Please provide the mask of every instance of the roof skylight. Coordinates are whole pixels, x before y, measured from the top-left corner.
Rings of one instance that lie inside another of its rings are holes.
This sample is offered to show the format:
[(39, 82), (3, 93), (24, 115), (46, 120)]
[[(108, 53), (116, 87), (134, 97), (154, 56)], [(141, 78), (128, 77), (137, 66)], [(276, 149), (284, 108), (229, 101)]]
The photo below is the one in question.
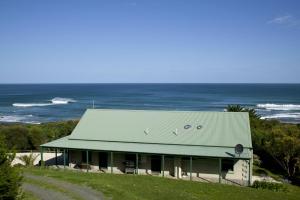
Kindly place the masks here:
[(192, 126), (188, 124), (184, 126), (184, 129), (188, 129), (192, 127)]

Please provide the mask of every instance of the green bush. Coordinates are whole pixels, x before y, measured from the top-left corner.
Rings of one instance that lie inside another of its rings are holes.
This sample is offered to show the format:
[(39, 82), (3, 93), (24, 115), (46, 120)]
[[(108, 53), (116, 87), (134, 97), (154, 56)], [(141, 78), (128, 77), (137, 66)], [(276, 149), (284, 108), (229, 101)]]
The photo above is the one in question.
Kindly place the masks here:
[(63, 137), (70, 134), (76, 125), (77, 125), (78, 121), (74, 120), (69, 120), (71, 121), (53, 122), (46, 123), (35, 125), (37, 124), (20, 124), (16, 123), (10, 124), (0, 124), (0, 136), (4, 137), (6, 145), (8, 149), (16, 149), (17, 151), (30, 150), (38, 150), (40, 145), (47, 142)]
[(15, 157), (15, 153), (8, 153), (8, 151), (6, 145), (5, 145), (3, 137), (0, 136), (0, 200), (11, 200), (18, 199), (20, 196), (20, 189), (22, 178), (20, 171), (17, 167), (13, 167), (12, 168), (11, 163)]
[(254, 164), (263, 168), (266, 168), (274, 173), (278, 173), (284, 176), (295, 183), (300, 182), (298, 178), (300, 174), (300, 125), (284, 123), (282, 123), (276, 120), (267, 120), (261, 119), (254, 109), (245, 108), (239, 105), (230, 105), (227, 107), (227, 111), (234, 112), (248, 112), (250, 117), (251, 131), (252, 141), (254, 152), (258, 157), (254, 157)]
[(253, 164), (257, 166), (261, 166), (261, 162), (262, 163), (259, 156), (255, 154), (253, 154)]
[(24, 165), (20, 163), (16, 163), (18, 164), (12, 165), (17, 168), (21, 168), (25, 166)]
[(19, 159), (23, 162), (26, 167), (34, 166), (34, 163), (36, 159), (38, 156), (39, 155), (33, 155), (33, 153), (28, 154), (30, 155), (24, 155), (19, 157)]
[(253, 185), (252, 186), (253, 188), (260, 189), (265, 189), (274, 191), (278, 192), (276, 191), (287, 191), (287, 188), (284, 184), (280, 183), (274, 183), (263, 181), (254, 181)]

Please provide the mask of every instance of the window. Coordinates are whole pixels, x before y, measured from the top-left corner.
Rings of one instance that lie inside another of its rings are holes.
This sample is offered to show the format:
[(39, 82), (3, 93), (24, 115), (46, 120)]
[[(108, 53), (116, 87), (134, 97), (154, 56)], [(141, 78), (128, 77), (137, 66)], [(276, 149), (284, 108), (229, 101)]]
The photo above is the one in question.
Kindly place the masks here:
[(223, 159), (222, 162), (222, 169), (221, 167), (222, 171), (226, 171), (226, 172), (230, 171), (234, 171), (234, 162), (235, 164), (234, 160), (228, 159)]
[[(87, 163), (87, 152), (86, 151), (82, 151), (82, 161), (83, 163)], [(91, 163), (92, 159), (92, 153), (90, 150), (88, 153), (88, 162)]]

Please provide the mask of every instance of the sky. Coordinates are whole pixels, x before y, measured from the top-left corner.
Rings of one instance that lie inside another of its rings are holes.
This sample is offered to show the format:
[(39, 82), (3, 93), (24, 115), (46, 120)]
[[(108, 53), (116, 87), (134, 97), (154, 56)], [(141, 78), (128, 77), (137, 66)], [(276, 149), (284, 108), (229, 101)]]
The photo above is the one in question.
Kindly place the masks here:
[(194, 0), (150, 0), (146, 1), (132, 0), (83, 1), (77, 0), (70, 1), (64, 0), (18, 0), (0, 0), (0, 83), (300, 83), (300, 0), (254, 0), (248, 1), (234, 0)]

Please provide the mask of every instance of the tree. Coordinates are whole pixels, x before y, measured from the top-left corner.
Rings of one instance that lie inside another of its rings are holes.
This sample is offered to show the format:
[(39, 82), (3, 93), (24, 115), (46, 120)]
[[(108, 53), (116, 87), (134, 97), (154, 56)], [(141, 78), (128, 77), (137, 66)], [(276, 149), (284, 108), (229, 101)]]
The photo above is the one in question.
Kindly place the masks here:
[(249, 114), (250, 120), (256, 120), (260, 119), (260, 115), (257, 114), (255, 110), (256, 109), (250, 108), (246, 108), (239, 105), (228, 105), (226, 109), (227, 112), (248, 112)]
[(30, 146), (28, 140), (28, 129), (26, 126), (18, 125), (10, 125), (12, 126), (8, 126), (2, 130), (2, 134), (4, 135), (6, 140), (7, 148), (11, 149), (13, 148), (17, 150), (26, 150), (30, 149)]
[(278, 169), (283, 173), (287, 175), (289, 179), (294, 179), (299, 171), (300, 167), (300, 125), (288, 124), (281, 123), (276, 120), (262, 120), (259, 116), (254, 109), (245, 108), (239, 105), (228, 105), (227, 111), (232, 112), (247, 112), (249, 113), (251, 129), (252, 139), (254, 149), (254, 153), (258, 155), (262, 158), (262, 163), (271, 170)]
[(227, 112), (244, 112), (244, 109), (246, 108), (241, 107), (243, 106), (237, 105), (228, 105), (226, 109)]
[(280, 166), (284, 169), (288, 176), (288, 178), (292, 178), (294, 177), (296, 172), (300, 167), (300, 130), (296, 126), (290, 125), (284, 125), (280, 126), (275, 126), (270, 134), (268, 139), (265, 144), (265, 150), (277, 161)]
[(15, 157), (15, 153), (9, 153), (5, 144), (4, 139), (4, 138), (0, 136), (0, 200), (12, 200), (17, 199), (20, 192), (20, 189), (22, 177), (20, 172), (18, 168), (14, 167), (11, 166), (11, 163)]
[(29, 129), (28, 140), (29, 145), (30, 143), (30, 148), (31, 150), (35, 150), (39, 148), (39, 144), (40, 145), (45, 142), (46, 142), (46, 136), (43, 132), (42, 128), (37, 126), (34, 126)]

